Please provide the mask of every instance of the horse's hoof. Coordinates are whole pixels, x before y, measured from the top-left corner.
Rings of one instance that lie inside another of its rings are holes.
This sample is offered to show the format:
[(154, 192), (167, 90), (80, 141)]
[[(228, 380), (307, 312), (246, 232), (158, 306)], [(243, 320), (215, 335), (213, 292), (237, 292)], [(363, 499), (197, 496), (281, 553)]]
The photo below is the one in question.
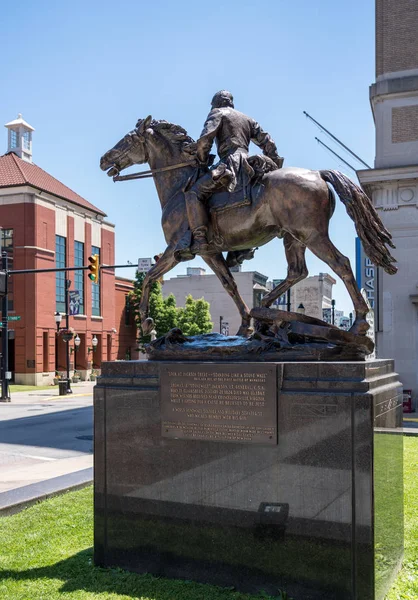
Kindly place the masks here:
[(349, 332), (355, 335), (365, 335), (369, 329), (371, 327), (370, 326), (366, 319), (359, 319), (358, 321), (356, 320), (353, 325), (350, 329)]
[(154, 320), (150, 317), (149, 317), (142, 322), (141, 327), (142, 325), (143, 335), (149, 335), (154, 328)]
[(241, 325), (236, 335), (241, 337), (248, 338), (254, 333), (254, 331), (252, 327), (244, 325)]

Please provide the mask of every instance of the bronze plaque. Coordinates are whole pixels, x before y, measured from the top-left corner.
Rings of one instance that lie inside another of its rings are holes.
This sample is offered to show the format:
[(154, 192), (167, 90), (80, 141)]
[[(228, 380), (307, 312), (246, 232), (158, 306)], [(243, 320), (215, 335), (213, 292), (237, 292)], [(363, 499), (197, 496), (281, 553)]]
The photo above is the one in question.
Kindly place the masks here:
[(259, 364), (198, 364), (173, 363), (160, 366), (160, 386), (162, 433), (163, 437), (227, 442), (277, 444), (277, 373), (275, 365)]

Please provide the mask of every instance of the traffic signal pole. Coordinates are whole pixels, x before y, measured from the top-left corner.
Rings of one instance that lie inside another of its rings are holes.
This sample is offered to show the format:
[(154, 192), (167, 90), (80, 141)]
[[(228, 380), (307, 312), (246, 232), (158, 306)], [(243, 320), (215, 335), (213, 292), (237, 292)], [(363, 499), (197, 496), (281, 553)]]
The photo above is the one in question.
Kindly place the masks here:
[(8, 371), (9, 367), (8, 354), (8, 294), (7, 296), (8, 282), (7, 272), (8, 266), (8, 257), (6, 252), (2, 252), (2, 268), (6, 273), (6, 292), (2, 299), (2, 350), (1, 373), (1, 395), (0, 402), (10, 402), (11, 400), (9, 392), (9, 388)]
[[(4, 276), (5, 286), (5, 292), (1, 297), (2, 317), (1, 329), (2, 331), (1, 350), (2, 349), (0, 374), (1, 372), (1, 391), (0, 402), (10, 402), (9, 380), (10, 378), (9, 367), (8, 344), (8, 277), (14, 275), (43, 273), (48, 272), (66, 272), (65, 287), (65, 296), (66, 328), (69, 329), (69, 287), (72, 283), (67, 277), (67, 272), (72, 271), (88, 270), (92, 271), (91, 265), (87, 266), (57, 268), (37, 269), (8, 270), (8, 257), (6, 252), (3, 252), (1, 259), (1, 275)], [(99, 256), (94, 254), (95, 260), (95, 265), (98, 269), (135, 268), (134, 264), (114, 265), (98, 264)], [(66, 370), (67, 372), (67, 389), (71, 392), (69, 375), (70, 369), (69, 344), (67, 342)], [(98, 283), (98, 271), (96, 281)]]

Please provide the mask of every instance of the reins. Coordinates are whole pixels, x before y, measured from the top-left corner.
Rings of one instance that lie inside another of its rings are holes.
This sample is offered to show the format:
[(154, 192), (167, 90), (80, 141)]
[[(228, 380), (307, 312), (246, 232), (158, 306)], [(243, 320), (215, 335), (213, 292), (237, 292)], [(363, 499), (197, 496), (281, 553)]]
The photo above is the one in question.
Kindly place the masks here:
[(198, 160), (194, 159), (194, 160), (156, 169), (152, 169), (136, 173), (120, 176), (122, 175), (117, 175), (113, 176), (113, 182), (120, 181), (133, 180), (138, 179), (142, 179), (151, 177), (155, 174), (177, 169), (182, 167), (189, 166), (196, 166)]

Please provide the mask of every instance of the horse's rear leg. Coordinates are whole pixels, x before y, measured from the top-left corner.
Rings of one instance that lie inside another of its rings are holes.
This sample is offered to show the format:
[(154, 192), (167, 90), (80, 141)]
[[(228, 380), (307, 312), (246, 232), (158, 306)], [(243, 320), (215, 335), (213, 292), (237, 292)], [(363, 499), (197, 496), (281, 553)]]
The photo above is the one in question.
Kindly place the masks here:
[(306, 249), (305, 245), (300, 242), (288, 233), (286, 233), (283, 238), (286, 257), (288, 265), (288, 271), (286, 279), (277, 286), (263, 298), (261, 303), (263, 307), (268, 307), (278, 298), (295, 284), (308, 276), (308, 271), (305, 260), (305, 253)]
[(224, 288), (236, 305), (241, 316), (242, 321), (239, 329), (237, 335), (245, 337), (249, 336), (251, 332), (250, 325), (251, 320), (250, 311), (240, 295), (235, 281), (230, 271), (222, 254), (202, 256), (203, 259), (206, 263), (214, 272), (222, 284)]
[(317, 233), (311, 236), (306, 246), (319, 258), (323, 261), (338, 275), (345, 285), (348, 292), (352, 300), (356, 314), (356, 318), (350, 330), (353, 333), (360, 335), (365, 334), (369, 327), (366, 318), (369, 309), (359, 290), (348, 258), (343, 255), (334, 245), (326, 234)]

